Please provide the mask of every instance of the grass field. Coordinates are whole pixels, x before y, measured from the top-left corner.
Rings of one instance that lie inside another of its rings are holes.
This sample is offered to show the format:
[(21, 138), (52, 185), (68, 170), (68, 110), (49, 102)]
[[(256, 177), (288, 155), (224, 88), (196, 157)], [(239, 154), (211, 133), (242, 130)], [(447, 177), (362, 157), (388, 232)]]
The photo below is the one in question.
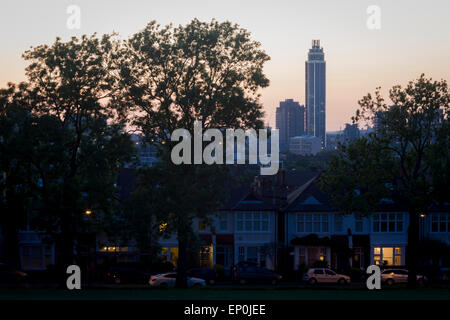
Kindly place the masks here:
[(167, 289), (145, 288), (113, 288), (97, 289), (67, 290), (43, 288), (39, 289), (33, 288), (0, 288), (0, 300), (450, 300), (450, 288), (419, 288), (411, 291), (405, 288), (393, 288), (370, 291), (366, 289), (356, 288), (231, 288), (209, 287), (211, 288), (187, 289), (179, 289), (171, 288)]

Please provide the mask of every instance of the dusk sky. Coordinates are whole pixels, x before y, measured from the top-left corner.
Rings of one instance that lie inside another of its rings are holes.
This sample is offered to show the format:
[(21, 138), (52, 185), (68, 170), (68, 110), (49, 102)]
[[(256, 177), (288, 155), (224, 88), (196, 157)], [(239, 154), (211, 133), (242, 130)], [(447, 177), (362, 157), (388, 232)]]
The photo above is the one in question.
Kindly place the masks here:
[[(156, 1), (133, 0), (123, 1), (93, 0), (23, 1), (1, 1), (0, 8), (0, 87), (4, 87), (8, 81), (15, 82), (25, 80), (24, 71), (26, 64), (20, 55), (32, 45), (51, 44), (58, 35), (64, 39), (94, 32), (101, 34), (116, 31), (124, 38), (143, 28), (147, 22), (154, 20), (163, 25), (170, 23), (185, 24), (194, 18), (209, 22), (213, 17), (219, 21), (229, 20), (250, 31), (254, 40), (261, 42), (263, 49), (272, 57), (265, 70), (271, 82), (270, 86), (262, 91), (262, 100), (266, 113), (266, 120), (273, 126), (275, 122), (275, 109), (281, 99), (292, 98), (304, 105), (305, 97), (305, 61), (312, 39), (319, 39), (324, 49), (327, 66), (327, 131), (339, 130), (356, 111), (358, 99), (378, 86), (386, 89), (396, 84), (404, 85), (422, 73), (437, 80), (443, 79), (450, 80), (450, 33), (448, 29), (450, 0), (416, 1), (383, 1), (379, 0), (345, 1), (288, 1), (284, 0), (270, 1), (229, 0), (225, 1), (204, 0)], [(365, 24), (369, 16), (365, 11), (369, 5), (378, 5), (381, 10), (381, 30), (369, 30)], [(81, 29), (69, 30), (66, 26), (68, 15), (65, 10), (72, 4), (81, 7)]]

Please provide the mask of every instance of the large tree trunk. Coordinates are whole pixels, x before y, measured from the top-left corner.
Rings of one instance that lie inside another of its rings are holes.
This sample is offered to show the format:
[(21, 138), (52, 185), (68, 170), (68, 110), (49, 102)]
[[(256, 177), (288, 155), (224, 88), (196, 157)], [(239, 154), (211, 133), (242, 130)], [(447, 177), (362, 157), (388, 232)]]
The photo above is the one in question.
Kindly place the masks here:
[(18, 237), (18, 232), (17, 228), (8, 226), (3, 228), (1, 253), (1, 260), (12, 267), (20, 270), (19, 240)]
[(417, 286), (417, 282), (416, 278), (417, 276), (418, 256), (417, 252), (418, 248), (419, 234), (419, 216), (414, 209), (409, 211), (409, 216), (408, 241), (406, 256), (406, 262), (408, 269), (408, 288), (414, 288)]
[(187, 258), (188, 240), (186, 236), (186, 230), (180, 230), (179, 228), (177, 237), (178, 239), (178, 256), (177, 269), (176, 288), (187, 288), (187, 276), (186, 272), (187, 266)]
[(59, 269), (58, 275), (59, 274), (58, 280), (60, 288), (66, 288), (66, 281), (68, 276), (66, 272), (67, 267), (74, 264), (74, 242), (73, 234), (71, 231), (71, 225), (66, 221), (61, 223), (60, 253)]

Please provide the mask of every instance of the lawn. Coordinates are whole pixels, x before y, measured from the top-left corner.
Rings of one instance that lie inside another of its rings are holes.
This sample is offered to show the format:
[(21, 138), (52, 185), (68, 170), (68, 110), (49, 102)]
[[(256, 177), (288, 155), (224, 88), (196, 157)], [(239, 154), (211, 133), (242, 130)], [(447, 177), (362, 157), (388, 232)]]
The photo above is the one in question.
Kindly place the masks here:
[(370, 290), (359, 288), (268, 288), (263, 287), (259, 288), (252, 287), (248, 288), (213, 287), (194, 289), (179, 289), (171, 288), (167, 289), (145, 288), (109, 288), (97, 289), (67, 290), (44, 288), (0, 288), (0, 300), (450, 300), (450, 288), (421, 288), (410, 290), (403, 288), (393, 288), (377, 290)]

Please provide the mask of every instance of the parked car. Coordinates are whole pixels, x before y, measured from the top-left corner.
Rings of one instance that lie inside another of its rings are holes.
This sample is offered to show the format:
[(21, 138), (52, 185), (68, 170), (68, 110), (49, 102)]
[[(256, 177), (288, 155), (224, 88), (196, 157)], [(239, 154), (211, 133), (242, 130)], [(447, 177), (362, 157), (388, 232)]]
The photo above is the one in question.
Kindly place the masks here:
[(190, 278), (191, 277), (199, 278), (204, 280), (209, 284), (215, 284), (217, 281), (217, 274), (215, 270), (214, 269), (204, 268), (193, 268), (189, 270), (188, 269), (187, 274)]
[(330, 269), (326, 268), (310, 268), (305, 274), (303, 280), (309, 284), (314, 285), (318, 283), (335, 283), (343, 285), (350, 283), (351, 280), (349, 276), (337, 273)]
[[(177, 274), (173, 272), (169, 273), (167, 273), (155, 275), (150, 277), (149, 284), (152, 286), (168, 287), (172, 287), (175, 286)], [(198, 287), (207, 285), (205, 280), (193, 277), (188, 277), (187, 282), (188, 287)]]
[(238, 265), (234, 270), (233, 280), (241, 284), (252, 283), (266, 283), (277, 284), (282, 278), (282, 276), (268, 269), (263, 267), (259, 267), (251, 264), (245, 265)]
[[(408, 281), (408, 270), (404, 269), (386, 269), (382, 271), (381, 275), (381, 279), (382, 283), (387, 284), (385, 285), (391, 286), (395, 284), (396, 283), (407, 283)], [(421, 275), (417, 275), (416, 278), (418, 283), (420, 284), (424, 284), (427, 280), (426, 276)]]
[(450, 268), (441, 268), (440, 271), (438, 278), (438, 281), (445, 282), (450, 282)]
[(136, 268), (126, 267), (111, 267), (106, 274), (107, 281), (118, 284), (128, 283), (139, 284), (147, 284), (150, 278), (150, 273), (144, 272)]
[(26, 282), (28, 277), (26, 273), (20, 271), (15, 269), (8, 265), (3, 263), (0, 263), (0, 283), (5, 284), (22, 284)]

